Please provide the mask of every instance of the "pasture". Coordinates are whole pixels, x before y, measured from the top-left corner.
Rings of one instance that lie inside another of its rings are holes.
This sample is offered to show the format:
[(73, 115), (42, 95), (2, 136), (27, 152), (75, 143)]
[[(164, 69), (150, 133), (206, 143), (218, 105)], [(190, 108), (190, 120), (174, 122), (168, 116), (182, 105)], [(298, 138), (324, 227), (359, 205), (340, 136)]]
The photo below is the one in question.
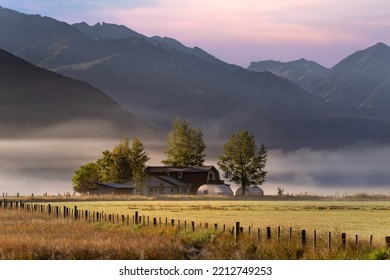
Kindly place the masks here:
[[(390, 200), (373, 200), (355, 201), (330, 199), (326, 200), (287, 200), (263, 199), (254, 200), (222, 199), (205, 199), (171, 198), (161, 199), (139, 198), (131, 200), (94, 200), (85, 198), (67, 200), (46, 198), (26, 202), (23, 208), (3, 207), (0, 211), (0, 259), (281, 259), (390, 259), (390, 249), (385, 242), (385, 237), (390, 235)], [(143, 222), (136, 225), (123, 217), (132, 217), (136, 211)], [(71, 212), (68, 217), (57, 211), (66, 208), (75, 210), (77, 205), (77, 217)], [(238, 239), (237, 231), (234, 227), (239, 220), (242, 232)], [(348, 237), (343, 243), (343, 233)], [(268, 228), (272, 233), (272, 237), (268, 236)], [(95, 220), (97, 212), (100, 218)], [(160, 223), (152, 224), (153, 220)], [(197, 229), (191, 227), (193, 223)]]
[(166, 218), (190, 222), (194, 220), (196, 224), (205, 223), (233, 226), (238, 220), (243, 227), (276, 227), (301, 229), (323, 231), (343, 232), (368, 238), (371, 235), (381, 240), (390, 235), (390, 201), (358, 201), (332, 200), (318, 201), (308, 200), (288, 201), (244, 200), (172, 200), (168, 201), (154, 200), (145, 200), (141, 201), (84, 201), (62, 202), (53, 203), (53, 205), (72, 207), (76, 206), (80, 209), (111, 214), (128, 215), (132, 216), (136, 210), (140, 215), (165, 219)]

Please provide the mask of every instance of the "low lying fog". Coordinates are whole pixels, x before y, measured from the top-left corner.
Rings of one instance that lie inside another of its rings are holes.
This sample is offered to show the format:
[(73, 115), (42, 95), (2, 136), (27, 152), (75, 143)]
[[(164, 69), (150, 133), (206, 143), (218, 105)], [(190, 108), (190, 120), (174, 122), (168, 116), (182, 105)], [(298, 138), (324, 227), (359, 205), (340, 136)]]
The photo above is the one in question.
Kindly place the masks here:
[[(277, 187), (284, 187), (285, 193), (294, 194), (302, 193), (317, 194), (352, 194), (360, 192), (390, 194), (390, 147), (374, 147), (368, 148), (356, 147), (337, 151), (320, 151), (300, 150), (288, 153), (283, 153), (279, 151), (270, 151), (266, 167), (268, 174), (263, 187), (265, 194), (277, 194)], [(28, 195), (41, 195), (45, 192), (55, 195), (59, 193), (73, 192), (71, 179), (75, 169), (89, 161), (94, 161), (101, 156), (102, 150), (110, 150), (119, 143), (119, 139), (61, 139), (35, 140), (0, 140), (0, 193)], [(144, 145), (151, 159), (147, 164), (151, 165), (160, 165), (162, 160), (165, 156), (165, 139), (160, 143), (149, 143), (144, 141)], [(216, 165), (217, 157), (222, 150), (221, 146), (209, 147), (207, 151), (208, 156), (205, 165)]]

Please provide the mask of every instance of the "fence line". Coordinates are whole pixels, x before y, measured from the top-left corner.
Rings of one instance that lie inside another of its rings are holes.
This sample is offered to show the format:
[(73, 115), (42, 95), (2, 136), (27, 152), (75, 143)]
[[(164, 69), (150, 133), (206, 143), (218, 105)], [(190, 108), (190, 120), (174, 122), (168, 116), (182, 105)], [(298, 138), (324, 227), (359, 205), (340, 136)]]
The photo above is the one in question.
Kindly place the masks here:
[[(274, 239), (272, 232), (272, 227), (266, 226), (266, 234), (263, 238), (261, 228), (257, 227), (257, 234), (252, 234), (256, 231), (250, 225), (246, 231), (238, 220), (228, 231), (226, 223), (221, 227), (215, 222), (211, 228), (207, 222), (202, 226), (201, 222), (197, 228), (195, 221), (191, 221), (189, 229), (187, 227), (187, 220), (183, 221), (165, 218), (165, 225), (161, 217), (152, 217), (143, 215), (141, 216), (137, 210), (130, 218), (130, 215), (108, 214), (103, 211), (98, 212), (96, 211), (82, 210), (75, 206), (73, 208), (56, 206), (49, 204), (45, 205), (36, 203), (3, 199), (0, 202), (0, 209), (7, 210), (12, 210), (23, 211), (29, 213), (37, 213), (60, 219), (71, 219), (76, 221), (97, 222), (106, 222), (116, 224), (122, 224), (128, 226), (168, 227), (175, 228), (179, 230), (189, 230), (194, 231), (204, 229), (225, 232), (229, 231), (234, 237), (237, 243), (244, 234), (251, 236), (255, 236), (259, 241), (263, 239), (269, 242)], [(308, 232), (303, 228), (298, 234), (300, 239), (300, 243), (303, 248), (307, 246), (309, 238)], [(330, 232), (328, 232), (327, 239), (327, 246), (330, 251), (334, 243), (335, 236)], [(314, 229), (312, 237), (312, 245), (315, 251), (318, 244), (318, 232)], [(340, 246), (344, 249), (347, 247), (347, 234), (343, 231), (340, 236), (341, 240)], [(281, 241), (282, 228), (279, 225), (276, 229), (276, 238), (278, 245)], [(288, 240), (290, 243), (293, 239), (293, 228), (289, 226), (288, 235)], [(390, 236), (385, 236), (385, 245), (390, 249)], [(354, 244), (357, 248), (359, 244), (359, 236), (355, 235)], [(373, 246), (373, 235), (370, 235), (369, 241), (369, 245)]]

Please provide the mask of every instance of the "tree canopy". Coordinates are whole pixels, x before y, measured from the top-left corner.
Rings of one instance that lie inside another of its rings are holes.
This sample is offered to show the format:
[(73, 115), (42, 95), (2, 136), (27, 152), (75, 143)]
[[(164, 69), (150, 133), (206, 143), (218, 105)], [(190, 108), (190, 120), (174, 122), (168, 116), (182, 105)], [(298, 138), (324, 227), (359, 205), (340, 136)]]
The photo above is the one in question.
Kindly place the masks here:
[(175, 119), (173, 122), (171, 132), (170, 130), (168, 141), (167, 159), (162, 161), (163, 164), (167, 166), (202, 166), (205, 160), (206, 155), (204, 153), (206, 146), (203, 139), (203, 134), (200, 129), (192, 128), (186, 120)]
[(149, 159), (149, 158), (140, 139), (135, 138), (132, 143), (132, 147), (130, 147), (130, 143), (128, 138), (123, 138), (118, 145), (113, 148), (112, 152), (107, 150), (102, 152), (102, 157), (95, 162), (88, 163), (80, 167), (75, 173), (72, 179), (74, 190), (80, 192), (87, 192), (89, 189), (94, 188), (96, 183), (100, 181), (109, 182), (122, 183), (131, 179), (133, 180), (137, 187), (142, 188), (144, 179), (146, 175), (146, 163)]
[(100, 172), (99, 167), (96, 163), (90, 162), (82, 166), (77, 170), (76, 170), (74, 175), (72, 179), (73, 187), (74, 185), (74, 190), (81, 193), (85, 192), (89, 189), (93, 188), (98, 180), (99, 182)]
[(218, 166), (224, 173), (224, 177), (230, 181), (240, 185), (245, 196), (247, 188), (251, 185), (260, 185), (265, 181), (266, 171), (264, 170), (266, 162), (267, 154), (265, 147), (262, 144), (259, 149), (256, 145), (254, 135), (243, 130), (231, 136), (230, 140), (224, 145), (224, 153), (219, 157)]

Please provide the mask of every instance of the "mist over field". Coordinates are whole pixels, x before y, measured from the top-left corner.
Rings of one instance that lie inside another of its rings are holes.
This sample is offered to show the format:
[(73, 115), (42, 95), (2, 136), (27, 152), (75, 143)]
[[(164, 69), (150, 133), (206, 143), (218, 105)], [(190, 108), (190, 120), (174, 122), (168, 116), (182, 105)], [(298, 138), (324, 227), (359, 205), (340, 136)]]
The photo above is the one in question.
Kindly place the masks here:
[[(274, 150), (269, 152), (266, 168), (268, 173), (263, 187), (265, 194), (277, 194), (277, 187), (285, 187), (285, 194), (297, 194), (304, 193), (321, 195), (352, 194), (360, 192), (390, 194), (390, 147), (376, 147), (352, 147), (347, 149), (332, 151), (313, 151), (304, 149), (286, 153)], [(100, 157), (103, 150), (110, 150), (119, 143), (119, 139), (32, 139), (28, 140), (0, 140), (0, 196), (3, 192), (13, 196), (18, 192), (22, 195), (41, 195), (45, 192), (55, 195), (66, 192), (73, 192), (71, 179), (75, 170), (80, 166), (90, 161), (94, 161)], [(150, 157), (149, 165), (161, 165), (161, 160), (165, 158), (166, 139), (162, 139), (160, 143), (143, 141), (146, 150)], [(216, 165), (218, 155), (222, 152), (222, 145), (208, 145), (206, 152), (207, 156), (205, 164), (210, 165)]]
[(279, 151), (271, 151), (268, 163), (266, 168), (268, 172), (267, 182), (264, 184), (264, 188), (267, 193), (276, 193), (278, 186), (285, 188), (285, 193), (301, 193), (333, 195), (351, 194), (362, 192), (370, 194), (375, 193), (390, 194), (390, 174), (389, 170), (390, 162), (390, 147), (378, 147), (380, 146), (366, 147), (355, 146), (341, 150), (327, 151), (314, 151), (303, 149), (288, 153), (283, 153)]

